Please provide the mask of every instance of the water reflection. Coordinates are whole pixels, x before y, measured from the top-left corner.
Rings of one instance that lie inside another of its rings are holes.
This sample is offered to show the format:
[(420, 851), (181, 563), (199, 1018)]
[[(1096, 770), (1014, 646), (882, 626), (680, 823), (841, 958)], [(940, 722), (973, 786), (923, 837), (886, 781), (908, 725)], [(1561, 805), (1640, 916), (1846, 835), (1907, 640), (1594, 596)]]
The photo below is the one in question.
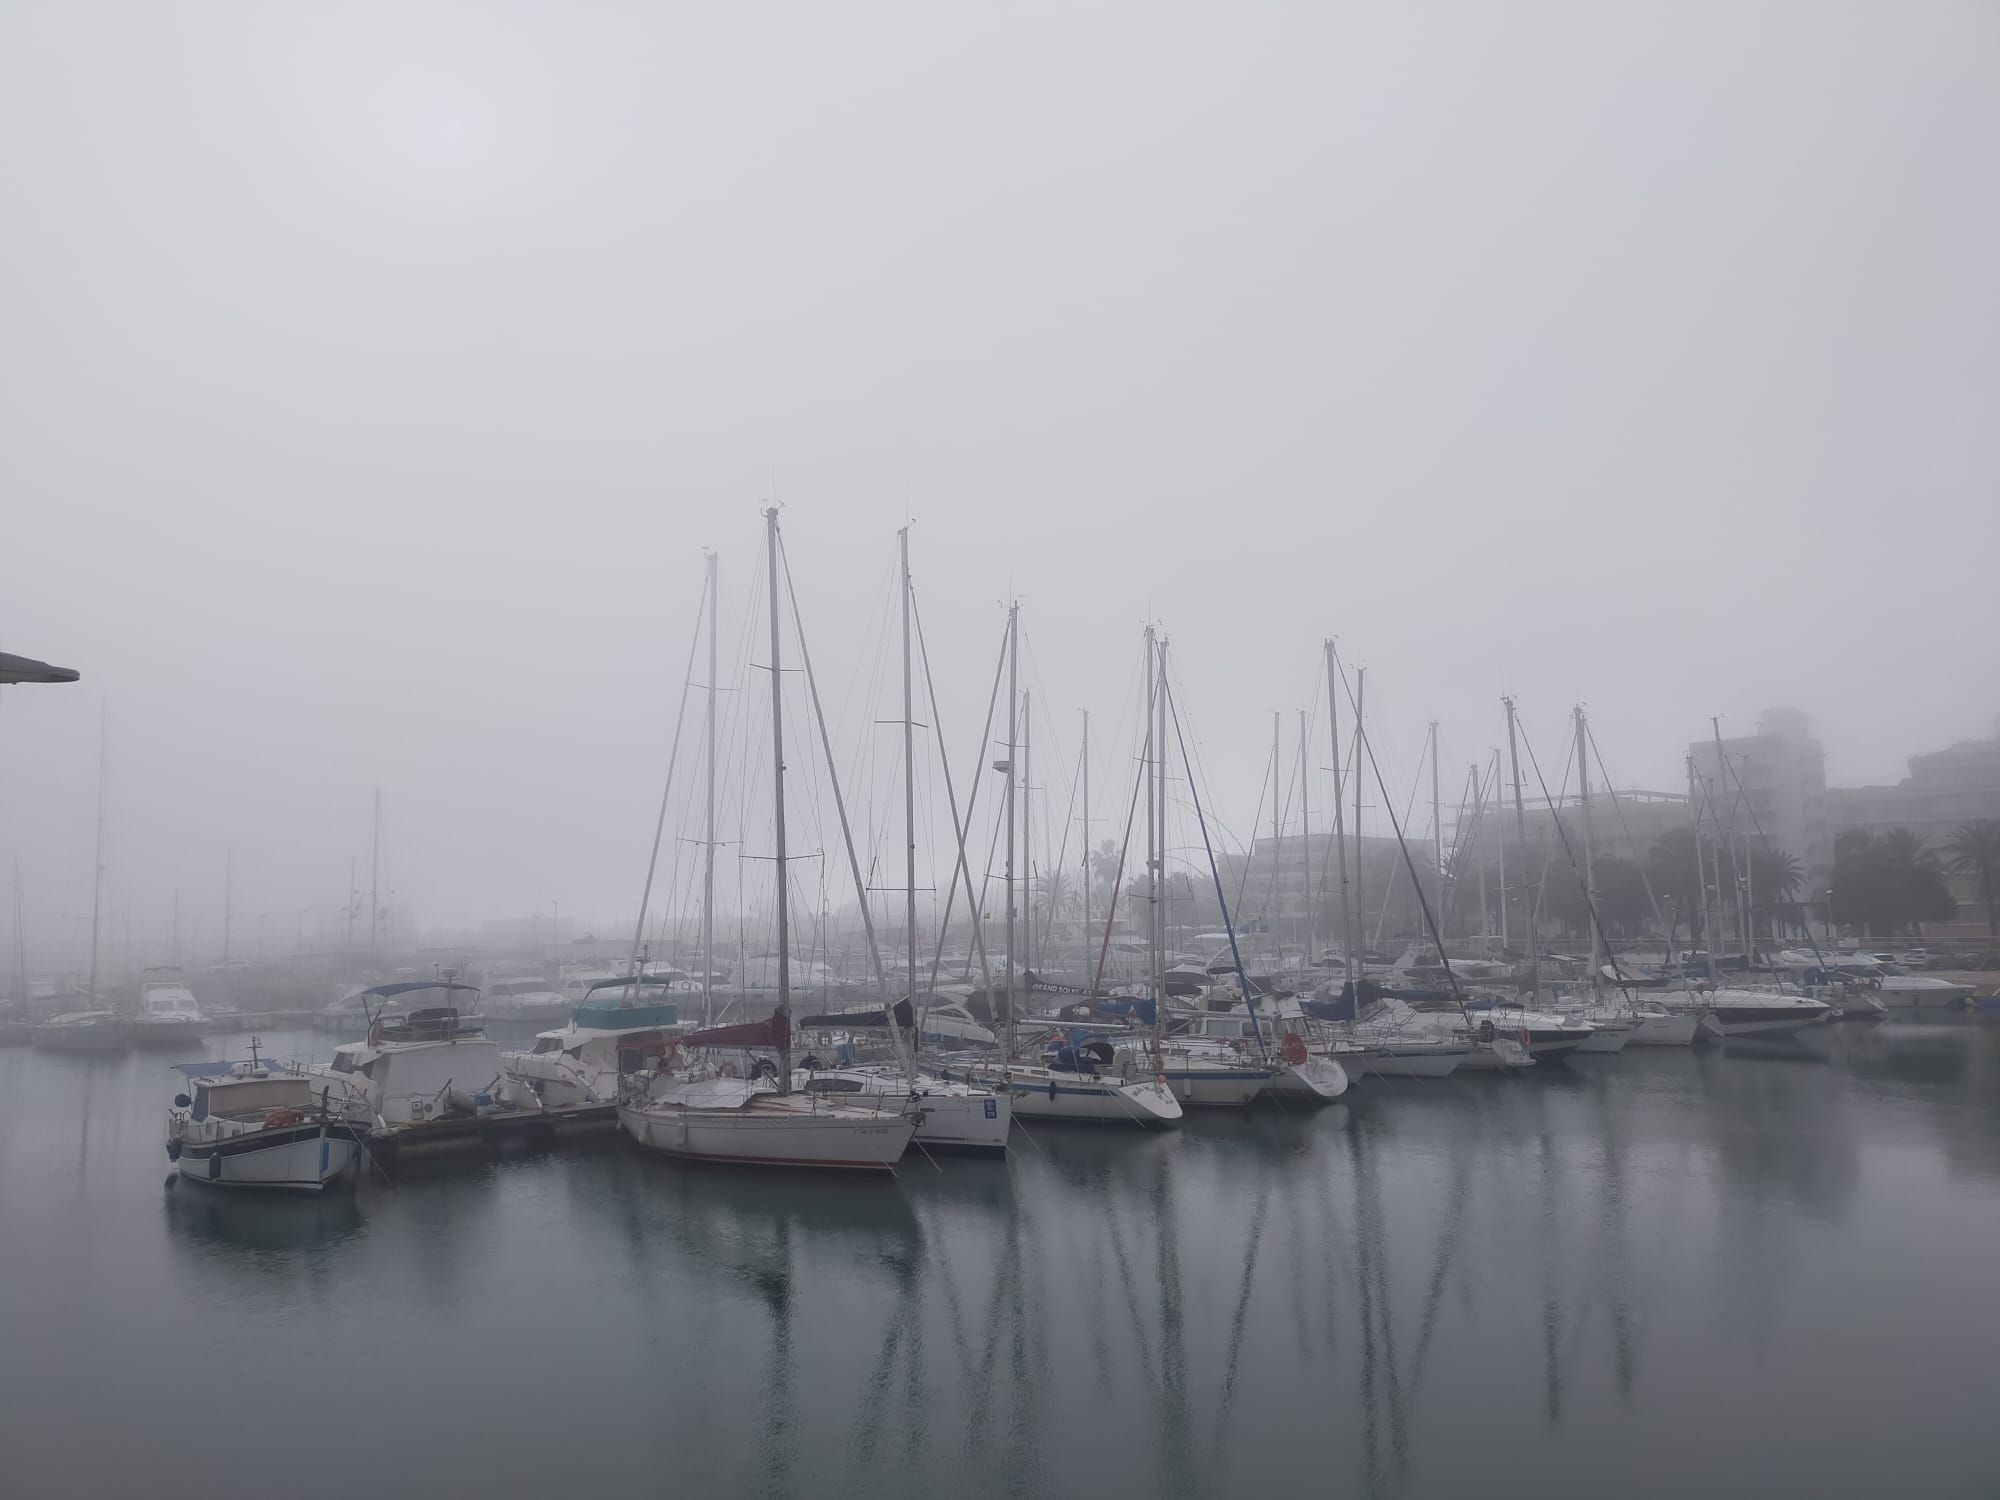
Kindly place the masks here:
[(340, 1188), (317, 1197), (268, 1197), (183, 1183), (162, 1191), (162, 1210), (170, 1232), (203, 1255), (239, 1259), (249, 1266), (269, 1269), (283, 1264), (283, 1255), (329, 1249), (358, 1234), (365, 1221), (355, 1192)]

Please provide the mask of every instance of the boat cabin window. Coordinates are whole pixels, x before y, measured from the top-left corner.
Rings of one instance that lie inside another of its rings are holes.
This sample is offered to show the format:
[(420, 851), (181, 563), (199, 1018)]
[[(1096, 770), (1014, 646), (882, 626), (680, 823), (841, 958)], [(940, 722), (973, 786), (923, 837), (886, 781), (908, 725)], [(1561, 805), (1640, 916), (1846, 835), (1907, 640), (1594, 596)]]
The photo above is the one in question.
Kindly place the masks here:
[(812, 1078), (806, 1085), (806, 1092), (818, 1094), (859, 1094), (864, 1086), (859, 1080), (844, 1078)]
[(355, 1060), (352, 1054), (344, 1051), (336, 1050), (331, 1065), (331, 1070), (338, 1073), (350, 1073), (355, 1071)]
[(199, 1092), (206, 1096), (206, 1113), (229, 1116), (256, 1114), (279, 1107), (304, 1108), (311, 1103), (310, 1089), (305, 1079), (293, 1077), (210, 1084)]

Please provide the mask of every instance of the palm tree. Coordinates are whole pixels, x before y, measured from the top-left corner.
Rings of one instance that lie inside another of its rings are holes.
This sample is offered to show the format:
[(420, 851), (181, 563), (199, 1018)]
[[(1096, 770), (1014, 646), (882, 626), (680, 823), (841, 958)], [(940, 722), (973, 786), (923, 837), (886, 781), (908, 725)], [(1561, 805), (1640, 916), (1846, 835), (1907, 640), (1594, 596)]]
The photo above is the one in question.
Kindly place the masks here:
[(1963, 823), (1956, 828), (1946, 841), (1947, 867), (1951, 873), (1973, 876), (1975, 897), (1985, 906), (1989, 937), (2000, 934), (2000, 820), (1984, 819)]

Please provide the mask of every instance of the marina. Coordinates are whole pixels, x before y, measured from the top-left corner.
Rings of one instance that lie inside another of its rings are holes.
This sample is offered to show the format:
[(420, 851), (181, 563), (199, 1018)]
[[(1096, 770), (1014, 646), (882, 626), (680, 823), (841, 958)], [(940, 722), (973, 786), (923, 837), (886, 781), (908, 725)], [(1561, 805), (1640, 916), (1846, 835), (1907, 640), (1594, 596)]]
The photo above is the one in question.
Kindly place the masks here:
[[(1364, 1496), (1798, 1494), (1832, 1497), (1987, 1493), (2000, 1477), (1983, 1416), (1992, 1399), (1990, 1326), (1954, 1290), (1979, 1283), (2000, 1227), (2000, 1027), (1961, 1018), (1821, 1029), (1825, 1052), (1660, 1047), (1443, 1082), (1365, 1078), (1325, 1109), (1196, 1110), (1169, 1132), (1030, 1122), (1006, 1160), (938, 1156), (875, 1182), (673, 1163), (602, 1127), (548, 1143), (513, 1134), (371, 1170), (317, 1198), (267, 1198), (161, 1181), (160, 1101), (180, 1077), (156, 1055), (0, 1052), (0, 1326), (38, 1352), (0, 1372), (0, 1423), (19, 1493), (204, 1494), (210, 1437), (181, 1420), (162, 1390), (213, 1385), (272, 1453), (312, 1446), (326, 1430), (363, 1431), (381, 1462), (469, 1493), (615, 1493), (654, 1484), (662, 1452), (676, 1454), (677, 1483), (730, 1494), (1239, 1494), (1304, 1486)], [(1748, 1407), (1793, 1436), (1781, 1445), (1688, 1442)], [(241, 1378), (273, 1338), (315, 1348), (284, 1383)], [(345, 1465), (302, 1465), (285, 1486), (302, 1497), (353, 1495)], [(525, 1428), (650, 1435), (644, 1444), (522, 1442)], [(324, 1052), (325, 1038), (309, 1030), (263, 1037), (269, 1054)], [(213, 1038), (218, 1056), (248, 1055), (249, 1036)], [(126, 1441), (90, 1441), (110, 1421)]]

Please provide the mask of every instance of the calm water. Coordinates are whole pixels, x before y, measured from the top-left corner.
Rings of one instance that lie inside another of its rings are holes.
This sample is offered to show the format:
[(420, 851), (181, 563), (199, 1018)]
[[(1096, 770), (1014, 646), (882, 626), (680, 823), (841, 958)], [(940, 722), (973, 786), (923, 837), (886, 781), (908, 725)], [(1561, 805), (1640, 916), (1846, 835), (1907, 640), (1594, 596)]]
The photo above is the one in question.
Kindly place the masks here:
[[(1819, 1058), (1635, 1050), (1528, 1078), (1364, 1084), (1331, 1110), (1198, 1116), (1174, 1134), (1038, 1127), (1006, 1163), (912, 1160), (893, 1183), (746, 1176), (647, 1159), (615, 1137), (550, 1153), (433, 1164), (317, 1203), (251, 1201), (188, 1185), (165, 1191), (161, 1115), (174, 1078), (156, 1057), (89, 1060), (0, 1051), (0, 1487), (10, 1494), (216, 1495), (217, 1476), (249, 1464), (268, 1493), (291, 1496), (656, 1494), (867, 1496), (1606, 1495), (1995, 1496), (2000, 1482), (2000, 1027), (1903, 1025), (1831, 1033)], [(266, 1037), (274, 1051), (327, 1048), (310, 1037)]]

